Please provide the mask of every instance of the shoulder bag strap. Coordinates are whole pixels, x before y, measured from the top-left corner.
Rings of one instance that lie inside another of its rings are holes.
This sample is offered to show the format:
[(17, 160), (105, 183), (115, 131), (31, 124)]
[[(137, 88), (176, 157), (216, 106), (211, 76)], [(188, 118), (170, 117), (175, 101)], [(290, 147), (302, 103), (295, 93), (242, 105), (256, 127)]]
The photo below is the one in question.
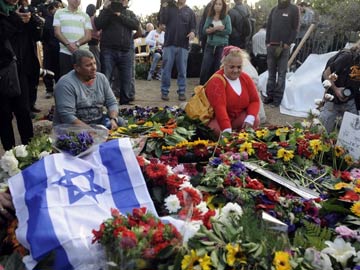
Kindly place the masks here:
[(222, 81), (224, 85), (225, 88), (226, 86), (226, 81), (224, 77), (221, 75), (216, 73), (212, 75), (209, 79), (204, 85), (205, 88), (206, 86), (210, 80), (214, 77), (220, 78)]

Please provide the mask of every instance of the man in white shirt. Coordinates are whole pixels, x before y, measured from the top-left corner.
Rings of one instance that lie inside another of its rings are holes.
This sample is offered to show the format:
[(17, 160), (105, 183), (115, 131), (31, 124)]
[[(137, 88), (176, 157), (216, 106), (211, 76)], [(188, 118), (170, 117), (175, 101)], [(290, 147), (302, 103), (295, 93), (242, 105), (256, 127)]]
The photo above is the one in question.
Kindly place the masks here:
[(267, 55), (266, 36), (266, 22), (252, 38), (252, 52), (254, 56), (253, 61), (252, 61), (259, 74), (260, 74), (267, 70)]
[[(150, 81), (153, 79), (155, 72), (158, 63), (162, 57), (162, 47), (164, 42), (164, 38), (165, 32), (164, 33), (165, 25), (159, 24), (156, 29), (149, 32), (149, 33), (146, 37), (146, 42), (149, 46), (151, 51), (152, 61), (150, 69), (148, 75), (147, 80)], [(161, 69), (157, 74), (156, 78), (160, 80), (161, 80)]]

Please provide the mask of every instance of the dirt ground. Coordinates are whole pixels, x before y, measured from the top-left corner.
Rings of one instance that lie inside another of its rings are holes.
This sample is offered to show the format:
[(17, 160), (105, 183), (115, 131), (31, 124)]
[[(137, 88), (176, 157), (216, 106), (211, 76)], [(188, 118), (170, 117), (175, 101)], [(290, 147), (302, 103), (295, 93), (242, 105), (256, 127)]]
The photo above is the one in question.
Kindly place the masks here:
[[(170, 99), (169, 101), (163, 101), (160, 97), (160, 81), (156, 80), (151, 81), (141, 80), (137, 80), (135, 85), (136, 91), (135, 101), (131, 103), (135, 105), (144, 106), (163, 106), (167, 105), (172, 106), (176, 105), (181, 106), (185, 103), (178, 101), (176, 90), (177, 88), (176, 80), (172, 79), (170, 91), (169, 95)], [(272, 108), (269, 106), (265, 105), (265, 109), (267, 121), (264, 125), (286, 125), (301, 121), (302, 118), (295, 117), (282, 114), (279, 112), (279, 108)], [(37, 119), (46, 114), (54, 103), (53, 98), (49, 99), (45, 99), (45, 88), (41, 81), (38, 90), (38, 97), (36, 105), (37, 108), (41, 109), (41, 113), (37, 114), (37, 118), (34, 119), (34, 123)], [(187, 90), (186, 95), (188, 99), (191, 96), (193, 89), (199, 82), (199, 78), (187, 78)], [(17, 144), (21, 144), (18, 135), (15, 120), (14, 121), (14, 130), (16, 133), (16, 140)], [(4, 152), (1, 145), (0, 150), (0, 156)]]

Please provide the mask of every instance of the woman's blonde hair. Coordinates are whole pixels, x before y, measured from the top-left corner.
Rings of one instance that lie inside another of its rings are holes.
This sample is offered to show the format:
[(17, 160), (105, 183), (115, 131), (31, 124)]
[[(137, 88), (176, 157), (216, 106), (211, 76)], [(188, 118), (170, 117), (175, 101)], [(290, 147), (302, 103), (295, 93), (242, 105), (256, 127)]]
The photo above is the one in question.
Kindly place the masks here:
[(229, 53), (225, 54), (222, 58), (221, 60), (221, 64), (220, 68), (223, 68), (224, 64), (231, 58), (240, 57), (242, 60), (243, 63), (245, 58), (246, 59), (250, 60), (249, 54), (246, 51), (239, 48), (235, 49), (235, 48), (229, 51)]

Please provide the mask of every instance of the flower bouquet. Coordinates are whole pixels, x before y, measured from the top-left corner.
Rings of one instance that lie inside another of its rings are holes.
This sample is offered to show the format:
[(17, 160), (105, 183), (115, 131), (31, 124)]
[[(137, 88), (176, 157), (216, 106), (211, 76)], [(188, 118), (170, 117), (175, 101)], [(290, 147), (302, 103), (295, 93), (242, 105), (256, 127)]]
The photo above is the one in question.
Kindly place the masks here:
[(87, 127), (76, 125), (63, 124), (54, 127), (54, 143), (53, 147), (60, 152), (66, 153), (74, 156), (81, 157), (93, 151), (96, 146), (101, 143), (105, 141), (108, 137), (108, 130), (104, 127), (100, 125), (92, 125)]
[(152, 214), (146, 212), (146, 208), (133, 209), (133, 213), (126, 216), (120, 214), (118, 210), (114, 209), (111, 210), (112, 217), (105, 221), (101, 224), (99, 230), (93, 230), (94, 237), (93, 243), (99, 242), (104, 247), (108, 261), (109, 269), (119, 269), (124, 270), (131, 269), (168, 269), (167, 264), (174, 261), (179, 248), (181, 247), (182, 241), (181, 235), (172, 224), (165, 224), (158, 218)]

